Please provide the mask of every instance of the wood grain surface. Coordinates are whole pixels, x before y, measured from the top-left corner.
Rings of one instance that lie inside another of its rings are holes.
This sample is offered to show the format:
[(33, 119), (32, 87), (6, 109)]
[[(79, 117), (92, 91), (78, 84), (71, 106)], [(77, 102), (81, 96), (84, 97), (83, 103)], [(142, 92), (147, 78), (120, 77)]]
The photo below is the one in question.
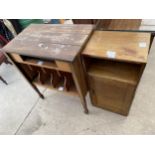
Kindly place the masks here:
[(32, 56), (42, 58), (51, 59), (55, 59), (67, 61), (73, 61), (74, 59), (86, 42), (93, 29), (93, 25), (82, 25), (62, 24), (32, 24), (24, 30), (8, 44), (3, 48), (4, 51), (8, 53), (16, 53), (21, 55)]
[(148, 31), (150, 32), (155, 31), (155, 19), (107, 19), (105, 20), (101, 20), (101, 25), (100, 23), (99, 27), (104, 29), (105, 30), (124, 30), (131, 31), (129, 30), (138, 31)]
[(117, 20), (112, 20), (109, 26), (109, 29), (116, 30), (122, 30), (120, 29), (124, 30), (122, 29), (128, 30), (132, 30), (139, 29), (140, 23), (141, 25), (141, 20), (137, 19), (121, 19)]
[(148, 52), (150, 43), (150, 33), (146, 33), (128, 32), (123, 32), (105, 31), (94, 31), (94, 32), (91, 38), (87, 44), (83, 52), (84, 55), (89, 55), (87, 56), (102, 58), (109, 59), (113, 59), (122, 61), (126, 61), (140, 63), (146, 63), (147, 61)]

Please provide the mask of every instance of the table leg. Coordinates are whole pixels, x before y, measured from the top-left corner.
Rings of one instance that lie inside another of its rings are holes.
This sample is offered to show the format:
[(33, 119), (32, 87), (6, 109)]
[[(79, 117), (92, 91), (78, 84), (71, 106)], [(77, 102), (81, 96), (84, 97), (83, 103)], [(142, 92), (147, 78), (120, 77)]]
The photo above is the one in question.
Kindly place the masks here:
[(30, 83), (31, 85), (38, 94), (40, 97), (40, 98), (44, 99), (45, 97), (44, 96), (38, 89), (34, 84)]
[(81, 98), (81, 102), (84, 109), (84, 113), (87, 114), (89, 113), (87, 106), (87, 104), (85, 98), (83, 96), (82, 98), (80, 97)]
[(7, 54), (5, 54), (7, 58), (11, 61), (11, 64), (13, 64), (19, 72), (30, 85), (31, 87), (32, 85), (32, 88), (36, 91), (40, 98), (41, 97), (43, 100), (44, 98), (43, 94), (38, 90), (38, 89), (31, 81), (25, 73), (24, 75), (24, 73), (15, 61)]
[(7, 85), (9, 84), (0, 76), (0, 80)]

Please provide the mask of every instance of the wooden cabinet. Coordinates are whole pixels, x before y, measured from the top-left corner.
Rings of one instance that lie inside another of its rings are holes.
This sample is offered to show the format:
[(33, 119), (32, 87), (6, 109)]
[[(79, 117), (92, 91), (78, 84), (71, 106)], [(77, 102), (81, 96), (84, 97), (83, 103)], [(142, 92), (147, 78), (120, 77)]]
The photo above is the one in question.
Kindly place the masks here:
[(85, 44), (90, 36), (93, 30), (93, 25), (64, 25), (58, 24), (54, 25), (50, 24), (32, 24), (23, 31), (15, 38), (2, 49), (6, 52), (8, 57), (10, 57), (13, 63), (22, 74), (29, 83), (39, 95), (40, 97), (44, 98), (44, 97), (37, 88), (36, 85), (40, 85), (44, 87), (56, 90), (67, 94), (76, 95), (80, 97), (85, 113), (88, 113), (85, 97), (87, 93), (87, 89), (85, 80), (85, 76), (82, 65), (81, 60), (80, 53)]
[[(136, 87), (139, 77), (140, 70), (139, 66), (134, 65), (130, 64), (124, 64), (119, 62), (103, 61), (103, 62), (99, 64), (99, 63), (92, 64), (88, 70), (88, 78), (90, 89), (90, 94), (92, 101), (93, 104), (99, 107), (108, 109), (109, 110), (125, 115), (127, 115), (129, 110)], [(100, 61), (102, 60), (97, 60)]]
[(142, 74), (144, 68), (147, 61), (147, 57), (149, 48), (150, 40), (150, 34), (148, 33), (119, 32), (95, 31), (85, 48), (83, 52), (83, 58), (85, 66), (90, 94), (91, 99), (93, 105), (124, 115), (128, 115), (131, 104), (138, 84)]

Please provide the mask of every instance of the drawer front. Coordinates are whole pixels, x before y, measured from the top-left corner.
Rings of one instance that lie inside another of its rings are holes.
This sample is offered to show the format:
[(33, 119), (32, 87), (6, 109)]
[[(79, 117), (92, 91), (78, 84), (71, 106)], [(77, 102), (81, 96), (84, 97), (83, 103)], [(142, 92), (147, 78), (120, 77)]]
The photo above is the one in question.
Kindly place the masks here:
[(129, 85), (129, 84), (111, 80), (97, 77), (89, 76), (89, 81), (90, 93), (92, 101), (92, 103), (96, 106), (109, 110), (115, 112), (125, 115), (127, 115), (133, 98), (135, 90), (135, 88), (133, 85)]

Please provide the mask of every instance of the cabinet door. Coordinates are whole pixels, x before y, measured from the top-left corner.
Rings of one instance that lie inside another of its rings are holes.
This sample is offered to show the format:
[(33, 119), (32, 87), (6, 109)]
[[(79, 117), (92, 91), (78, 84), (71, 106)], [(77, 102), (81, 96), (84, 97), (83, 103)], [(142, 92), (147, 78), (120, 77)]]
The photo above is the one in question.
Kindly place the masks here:
[(89, 76), (89, 80), (90, 94), (92, 101), (92, 102), (95, 106), (103, 108), (114, 112), (119, 113), (123, 115), (127, 115), (133, 98), (135, 90), (135, 86), (132, 85), (127, 83), (123, 83), (121, 82), (99, 77)]

